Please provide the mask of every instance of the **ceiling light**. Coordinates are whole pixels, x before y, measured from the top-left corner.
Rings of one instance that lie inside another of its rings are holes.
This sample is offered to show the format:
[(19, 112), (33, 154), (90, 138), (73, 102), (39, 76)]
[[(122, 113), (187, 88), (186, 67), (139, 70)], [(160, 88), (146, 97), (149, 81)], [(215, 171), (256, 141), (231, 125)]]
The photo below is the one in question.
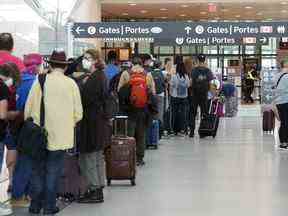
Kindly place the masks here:
[(128, 16), (130, 14), (126, 13), (122, 13), (123, 16)]
[(264, 14), (260, 12), (255, 15), (259, 16), (262, 16)]
[(251, 6), (245, 6), (245, 9), (253, 9), (253, 7)]
[(129, 6), (136, 6), (138, 4), (134, 3), (129, 3)]
[(167, 19), (169, 17), (160, 17), (160, 19)]
[(181, 5), (182, 8), (186, 8), (190, 6), (187, 5)]
[(186, 14), (181, 14), (178, 16), (185, 17), (186, 17)]
[(145, 10), (142, 10), (139, 12), (143, 14), (146, 13), (148, 12)]
[(237, 15), (234, 17), (239, 18), (241, 17), (241, 15)]
[(281, 10), (281, 13), (287, 13), (287, 10)]
[(273, 21), (273, 19), (271, 18), (267, 18), (266, 21)]
[(286, 2), (281, 2), (282, 5), (287, 5), (288, 3)]
[(130, 19), (130, 22), (135, 22), (137, 20), (134, 19)]
[(213, 19), (217, 20), (220, 20), (220, 17), (216, 17)]
[(193, 22), (193, 20), (189, 20), (186, 22), (191, 23)]
[(230, 10), (226, 9), (221, 9), (222, 12), (228, 12)]
[(161, 8), (160, 11), (167, 11), (169, 9), (165, 8)]
[(203, 11), (199, 13), (202, 15), (206, 15), (208, 13), (204, 11)]

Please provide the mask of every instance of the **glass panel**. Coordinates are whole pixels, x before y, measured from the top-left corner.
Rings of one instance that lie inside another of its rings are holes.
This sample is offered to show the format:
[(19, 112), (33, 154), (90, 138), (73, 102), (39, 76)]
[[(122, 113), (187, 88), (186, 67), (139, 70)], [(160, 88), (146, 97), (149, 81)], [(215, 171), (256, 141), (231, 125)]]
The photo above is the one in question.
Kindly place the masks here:
[(215, 72), (216, 71), (218, 67), (218, 63), (217, 58), (209, 58), (207, 59), (208, 67), (212, 70), (210, 71)]
[(194, 46), (186, 46), (182, 47), (182, 53), (185, 54), (195, 54), (196, 52), (196, 47)]
[(160, 53), (163, 54), (173, 54), (174, 51), (173, 46), (161, 46), (160, 49)]
[(217, 51), (217, 46), (204, 46), (203, 49), (204, 54), (218, 54)]
[(247, 55), (252, 54), (256, 54), (256, 46), (246, 46), (245, 49), (245, 54), (249, 54)]
[(276, 54), (277, 52), (277, 38), (269, 38), (269, 44), (265, 46), (262, 46), (262, 54)]
[(150, 54), (150, 43), (149, 42), (145, 43), (147, 42), (139, 42), (139, 53), (141, 54), (145, 54), (146, 53)]
[(225, 46), (223, 47), (224, 51), (224, 54), (239, 54), (239, 46)]
[(267, 57), (263, 58), (262, 59), (262, 67), (265, 68), (277, 67), (277, 60), (275, 56), (271, 56), (273, 57), (268, 58), (270, 57), (266, 58)]

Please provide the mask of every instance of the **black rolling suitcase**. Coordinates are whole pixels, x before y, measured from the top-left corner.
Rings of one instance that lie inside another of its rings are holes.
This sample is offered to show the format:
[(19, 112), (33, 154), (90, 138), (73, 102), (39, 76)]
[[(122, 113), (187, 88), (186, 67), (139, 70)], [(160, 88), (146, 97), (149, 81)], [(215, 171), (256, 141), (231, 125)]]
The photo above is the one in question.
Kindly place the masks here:
[(208, 115), (202, 117), (201, 119), (200, 126), (198, 131), (200, 138), (204, 138), (210, 136), (211, 136), (214, 138), (216, 137), (220, 119), (218, 115), (217, 116), (217, 111), (219, 106), (219, 102), (217, 99), (215, 109), (212, 107), (214, 107), (213, 105), (215, 101), (216, 100), (211, 100)]

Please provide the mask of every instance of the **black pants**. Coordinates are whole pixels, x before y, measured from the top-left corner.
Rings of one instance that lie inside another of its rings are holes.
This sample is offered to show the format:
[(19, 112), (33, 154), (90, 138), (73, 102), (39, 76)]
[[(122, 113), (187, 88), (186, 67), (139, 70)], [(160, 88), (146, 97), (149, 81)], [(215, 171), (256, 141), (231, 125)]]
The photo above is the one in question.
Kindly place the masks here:
[(187, 98), (179, 98), (171, 97), (172, 113), (172, 126), (174, 133), (177, 133), (187, 129), (187, 119), (186, 115), (187, 111)]
[(280, 143), (287, 143), (288, 145), (288, 103), (284, 104), (277, 105), (278, 110), (281, 123), (279, 131), (279, 135)]
[(209, 98), (205, 97), (194, 96), (189, 98), (189, 102), (191, 109), (191, 117), (189, 125), (190, 125), (190, 133), (194, 133), (196, 125), (196, 122), (197, 110), (200, 105), (201, 114), (201, 117), (208, 114), (208, 109), (207, 107), (208, 103), (208, 99)]

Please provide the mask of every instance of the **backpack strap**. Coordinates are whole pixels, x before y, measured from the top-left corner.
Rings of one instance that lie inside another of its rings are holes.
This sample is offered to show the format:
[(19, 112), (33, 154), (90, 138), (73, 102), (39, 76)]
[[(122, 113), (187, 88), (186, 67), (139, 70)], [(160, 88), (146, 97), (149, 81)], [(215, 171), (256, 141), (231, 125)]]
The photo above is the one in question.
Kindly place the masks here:
[(40, 110), (40, 126), (43, 127), (45, 126), (45, 112), (44, 95), (44, 87), (46, 79), (46, 74), (40, 74), (38, 77), (38, 81), (40, 85), (42, 93), (41, 101)]
[(288, 75), (287, 73), (283, 73), (278, 80), (276, 86), (274, 88), (276, 89), (278, 86), (280, 82), (285, 75)]

